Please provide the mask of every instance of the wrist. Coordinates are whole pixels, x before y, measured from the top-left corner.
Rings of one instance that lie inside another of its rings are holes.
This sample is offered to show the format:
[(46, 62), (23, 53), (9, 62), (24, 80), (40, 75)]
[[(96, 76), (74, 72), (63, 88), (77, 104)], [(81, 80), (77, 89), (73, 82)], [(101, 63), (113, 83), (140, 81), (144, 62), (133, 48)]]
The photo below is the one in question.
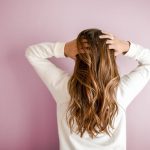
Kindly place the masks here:
[(68, 46), (68, 41), (65, 45), (64, 49), (64, 53), (65, 57), (68, 57), (68, 51), (69, 47)]
[(124, 45), (123, 55), (125, 55), (128, 51), (130, 47), (130, 43), (131, 45), (130, 41), (125, 41), (125, 47)]

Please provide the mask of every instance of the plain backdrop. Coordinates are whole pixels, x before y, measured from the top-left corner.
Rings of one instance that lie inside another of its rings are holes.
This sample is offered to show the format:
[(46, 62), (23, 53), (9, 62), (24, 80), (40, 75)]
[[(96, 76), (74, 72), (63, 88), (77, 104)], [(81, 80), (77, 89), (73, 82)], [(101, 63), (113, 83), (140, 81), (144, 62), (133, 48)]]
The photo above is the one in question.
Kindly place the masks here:
[[(59, 142), (57, 129), (56, 108), (56, 104), (51, 94), (27, 61), (25, 57), (25, 49), (30, 45), (41, 42), (52, 42), (61, 41), (63, 42), (75, 39), (79, 32), (87, 28), (98, 28), (110, 32), (119, 37), (125, 40), (129, 40), (135, 43), (140, 44), (145, 47), (150, 48), (150, 8), (150, 0), (84, 0), (39, 0), (0, 0), (0, 150), (59, 150)], [(146, 150), (150, 149), (149, 135), (150, 133), (150, 108), (150, 94), (149, 96), (150, 87), (149, 82), (146, 86), (132, 102), (127, 111), (127, 150)], [(136, 61), (123, 56), (119, 54), (117, 61), (121, 75), (130, 71), (136, 67), (137, 63)], [(53, 57), (50, 60), (63, 69), (69, 72), (73, 71), (74, 63), (70, 58), (63, 58), (57, 59)]]

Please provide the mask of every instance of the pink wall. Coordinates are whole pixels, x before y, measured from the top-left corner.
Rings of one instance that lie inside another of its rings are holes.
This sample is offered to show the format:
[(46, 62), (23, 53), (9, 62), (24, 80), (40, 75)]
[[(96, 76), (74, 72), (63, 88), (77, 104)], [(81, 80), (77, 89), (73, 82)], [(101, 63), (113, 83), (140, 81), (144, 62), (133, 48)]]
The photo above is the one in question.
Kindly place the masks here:
[[(86, 28), (95, 27), (111, 32), (123, 39), (131, 40), (144, 46), (150, 48), (150, 43), (149, 39), (150, 31), (150, 1), (146, 0), (125, 0), (127, 1), (119, 0), (98, 0), (74, 0), (58, 0), (53, 1), (51, 0), (15, 0), (11, 1), (5, 0), (1, 0), (0, 5), (0, 87), (0, 150), (59, 150), (56, 116), (56, 105), (53, 98), (45, 86), (26, 60), (24, 54), (26, 47), (34, 43), (46, 41), (67, 41), (75, 38), (80, 31)], [(149, 135), (150, 133), (150, 119), (149, 115), (150, 111), (149, 107), (150, 105), (149, 97), (150, 83), (143, 90), (135, 99), (129, 107), (127, 113), (127, 150), (146, 150), (150, 149)], [(118, 63), (122, 74), (128, 72), (136, 66), (136, 62), (122, 56), (118, 56)], [(67, 71), (72, 71), (74, 65), (72, 60), (63, 58), (59, 60), (52, 58), (52, 61)]]

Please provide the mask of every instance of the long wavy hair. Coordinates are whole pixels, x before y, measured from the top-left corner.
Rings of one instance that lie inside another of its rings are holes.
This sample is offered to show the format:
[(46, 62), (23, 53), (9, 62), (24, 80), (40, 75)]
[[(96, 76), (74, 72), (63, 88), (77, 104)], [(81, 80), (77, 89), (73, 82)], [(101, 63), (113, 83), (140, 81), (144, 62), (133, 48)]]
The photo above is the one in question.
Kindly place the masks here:
[[(77, 41), (78, 54), (76, 56), (74, 71), (68, 83), (68, 90), (71, 97), (68, 107), (66, 115), (67, 123), (69, 125), (71, 133), (73, 132), (80, 133), (80, 137), (82, 137), (85, 131), (88, 133), (91, 138), (96, 137), (97, 134), (102, 133), (106, 133), (111, 136), (110, 128), (114, 128), (113, 121), (118, 113), (118, 105), (116, 99), (116, 88), (120, 80), (120, 77), (118, 72), (118, 68), (116, 62), (116, 57), (113, 50), (109, 49), (106, 43), (106, 39), (100, 39), (99, 36), (104, 34), (101, 30), (94, 28), (90, 28), (92, 29), (87, 29), (80, 32), (76, 39)], [(76, 121), (77, 127), (75, 131), (73, 126)]]

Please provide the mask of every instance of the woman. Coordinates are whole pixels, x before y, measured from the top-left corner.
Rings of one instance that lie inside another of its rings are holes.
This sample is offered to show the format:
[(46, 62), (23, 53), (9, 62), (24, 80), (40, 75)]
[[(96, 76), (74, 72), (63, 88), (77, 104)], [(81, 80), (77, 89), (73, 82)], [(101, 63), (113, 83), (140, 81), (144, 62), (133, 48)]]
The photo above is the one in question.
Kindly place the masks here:
[[(26, 57), (55, 99), (57, 104), (57, 119), (59, 138), (60, 146), (60, 150), (126, 150), (126, 109), (131, 102), (145, 86), (148, 82), (150, 78), (150, 50), (132, 42), (122, 40), (118, 38), (110, 33), (103, 32), (95, 28), (87, 29), (80, 32), (76, 39), (68, 42), (45, 42), (32, 45), (27, 48), (25, 54)], [(120, 53), (137, 61), (138, 63), (137, 67), (120, 78), (116, 62), (116, 58)], [(54, 57), (59, 58), (65, 58), (69, 57), (75, 60), (75, 64), (73, 74), (71, 75), (58, 67), (46, 58)]]

